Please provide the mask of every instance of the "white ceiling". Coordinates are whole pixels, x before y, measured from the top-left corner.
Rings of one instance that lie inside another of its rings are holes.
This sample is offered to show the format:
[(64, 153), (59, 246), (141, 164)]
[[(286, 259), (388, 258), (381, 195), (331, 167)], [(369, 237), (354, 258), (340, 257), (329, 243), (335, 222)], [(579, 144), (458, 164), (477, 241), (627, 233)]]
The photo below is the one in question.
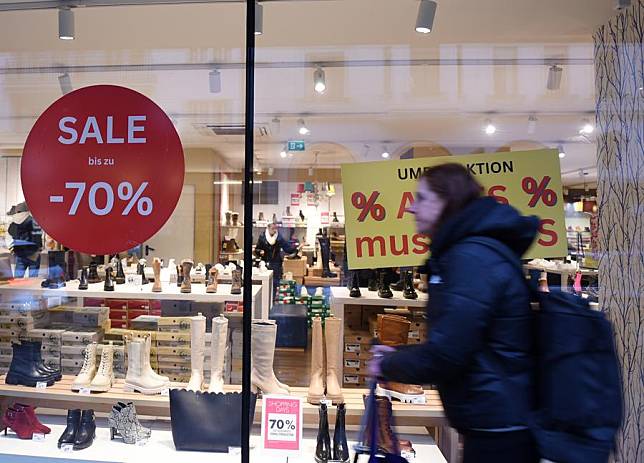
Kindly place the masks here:
[[(256, 122), (269, 130), (269, 135), (256, 138), (257, 159), (262, 167), (336, 166), (340, 163), (379, 158), (384, 144), (394, 155), (417, 143), (437, 143), (456, 153), (522, 146), (521, 141), (531, 140), (547, 146), (563, 144), (567, 153), (561, 164), (568, 185), (594, 179), (595, 147), (592, 140), (578, 136), (584, 117), (592, 118), (595, 104), (592, 33), (614, 13), (611, 0), (441, 0), (433, 33), (424, 37), (413, 30), (418, 2), (414, 0), (321, 0), (315, 1), (271, 1), (264, 4), (264, 34), (257, 39)], [(172, 116), (185, 146), (213, 148), (235, 169), (243, 165), (243, 136), (219, 137), (201, 128), (206, 124), (244, 122), (244, 3), (75, 8), (76, 41), (57, 40), (57, 10), (0, 12), (0, 148), (20, 148), (37, 116), (61, 95), (57, 76), (67, 69), (75, 88), (100, 83), (127, 85), (151, 97)], [(305, 153), (281, 160), (279, 153), (286, 139), (299, 139), (296, 122), (302, 116), (311, 130)], [(561, 90), (546, 91), (547, 63), (555, 60), (565, 64)], [(324, 61), (328, 91), (320, 96), (313, 91), (314, 65)], [(208, 93), (208, 70), (216, 65), (222, 72), (222, 93)], [(488, 117), (499, 129), (491, 138), (481, 130)], [(536, 132), (528, 133), (528, 114), (537, 114)], [(279, 129), (269, 122), (276, 116), (280, 119)], [(590, 170), (590, 175), (580, 175), (579, 169)]]

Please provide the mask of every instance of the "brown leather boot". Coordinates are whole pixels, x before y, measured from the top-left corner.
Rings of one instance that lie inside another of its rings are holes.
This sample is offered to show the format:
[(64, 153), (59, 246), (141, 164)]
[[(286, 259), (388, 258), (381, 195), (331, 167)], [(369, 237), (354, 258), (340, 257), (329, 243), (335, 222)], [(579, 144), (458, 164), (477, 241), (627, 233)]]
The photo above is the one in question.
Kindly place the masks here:
[[(400, 448), (399, 443), (392, 429), (393, 424), (392, 403), (387, 397), (376, 396), (376, 412), (378, 416), (378, 428), (377, 432), (378, 448), (381, 451), (389, 454), (400, 455)], [(364, 446), (369, 448), (371, 435), (370, 424), (368, 424), (364, 433), (365, 439)], [(363, 396), (365, 407), (369, 399), (367, 396)]]
[(190, 273), (192, 268), (194, 264), (192, 260), (188, 259), (184, 259), (181, 264), (181, 268), (183, 279), (181, 286), (181, 293), (191, 293), (191, 278)]
[(216, 293), (217, 291), (217, 283), (218, 271), (215, 267), (211, 267), (209, 270), (207, 278), (208, 278), (207, 282), (206, 293)]
[(232, 279), (231, 294), (237, 295), (242, 293), (242, 277), (241, 270), (237, 269), (236, 269), (232, 271)]
[[(377, 322), (378, 330), (378, 337), (383, 345), (391, 346), (404, 345), (408, 343), (408, 335), (411, 324), (406, 318), (395, 315), (387, 315), (379, 314)], [(406, 403), (424, 404), (426, 401), (424, 392), (421, 386), (417, 385), (412, 385), (394, 382), (387, 382), (378, 384), (376, 392), (380, 395), (399, 400)]]
[(152, 289), (152, 292), (162, 292), (161, 277), (161, 262), (159, 258), (154, 258), (152, 264), (153, 271), (154, 275), (154, 281)]

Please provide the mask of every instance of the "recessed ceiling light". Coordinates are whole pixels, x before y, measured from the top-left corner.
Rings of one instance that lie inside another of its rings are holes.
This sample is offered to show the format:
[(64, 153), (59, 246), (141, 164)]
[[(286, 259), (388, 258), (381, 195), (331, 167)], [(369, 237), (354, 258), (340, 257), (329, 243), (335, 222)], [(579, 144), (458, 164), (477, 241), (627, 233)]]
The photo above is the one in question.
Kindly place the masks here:
[(437, 8), (437, 3), (432, 0), (421, 0), (419, 6), (415, 30), (420, 33), (424, 34), (428, 34), (432, 31), (436, 12)]

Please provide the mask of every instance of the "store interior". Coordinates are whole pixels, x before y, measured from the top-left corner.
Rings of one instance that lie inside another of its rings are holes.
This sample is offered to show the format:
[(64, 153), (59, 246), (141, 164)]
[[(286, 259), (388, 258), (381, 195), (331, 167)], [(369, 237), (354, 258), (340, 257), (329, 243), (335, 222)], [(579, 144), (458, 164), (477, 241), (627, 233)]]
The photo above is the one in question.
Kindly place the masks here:
[[(28, 307), (22, 315), (35, 336), (52, 330), (58, 337), (42, 342), (45, 363), (63, 374), (60, 382), (41, 377), (53, 394), (43, 406), (55, 432), (62, 432), (67, 405), (76, 397), (96, 411), (102, 441), (109, 442), (107, 420), (116, 401), (135, 401), (143, 424), (167, 440), (140, 437), (151, 448), (170, 446), (167, 390), (194, 382), (191, 345), (201, 345), (202, 381), (191, 389), (234, 392), (241, 383), (241, 298), (243, 252), (253, 248), (257, 267), (253, 272), (253, 317), (265, 321), (253, 324), (253, 352), (268, 338), (275, 380), (263, 393), (290, 393), (304, 398), (310, 462), (315, 448), (321, 398), (311, 400), (311, 383), (322, 341), (321, 321), (325, 323), (327, 374), (334, 369), (339, 390), (329, 406), (330, 428), (340, 414), (337, 403), (345, 403), (350, 440), (355, 439), (362, 412), (369, 338), (381, 328), (379, 315), (400, 315), (408, 325), (408, 343), (423, 342), (428, 335), (424, 320), (426, 282), (416, 269), (408, 277), (396, 268), (356, 277), (363, 299), (351, 300), (349, 288), (356, 286), (345, 258), (345, 218), (341, 164), (489, 153), (558, 149), (569, 254), (527, 264), (552, 286), (573, 287), (579, 274), (583, 291), (597, 301), (597, 146), (594, 32), (617, 13), (612, 1), (441, 1), (430, 34), (415, 32), (419, 2), (374, 0), (339, 1), (262, 1), (261, 33), (256, 38), (253, 204), (243, 204), (244, 167), (245, 6), (243, 2), (74, 8), (75, 40), (59, 40), (57, 9), (0, 10), (0, 253), (3, 274), (17, 275), (10, 225), (27, 218), (20, 177), (21, 154), (31, 127), (48, 106), (69, 91), (92, 85), (109, 84), (131, 88), (153, 99), (170, 117), (183, 145), (186, 178), (179, 203), (167, 224), (148, 241), (118, 256), (88, 256), (69, 250), (44, 232), (37, 271), (0, 285), (1, 349), (0, 373), (11, 371), (13, 337), (26, 334), (4, 318), (16, 317), (15, 306)], [(411, 399), (391, 396), (399, 432), (413, 442), (417, 461), (456, 461), (458, 442), (441, 415), (439, 397), (430, 384)], [(76, 383), (91, 345), (97, 369), (105, 351), (110, 351), (115, 377), (104, 390), (90, 381)], [(131, 348), (142, 350), (141, 361), (166, 379), (133, 391), (127, 389)], [(291, 248), (278, 251), (279, 268), (256, 249), (271, 222)], [(24, 394), (25, 385), (3, 385), (0, 392), (4, 404), (15, 401), (39, 404)], [(215, 363), (222, 361), (221, 385), (212, 386)], [(51, 275), (52, 261), (70, 275)], [(82, 268), (89, 272), (89, 289), (82, 289)], [(244, 242), (244, 228), (251, 226), (254, 242)], [(378, 293), (393, 282), (392, 298)], [(107, 290), (111, 264), (117, 281)], [(252, 224), (244, 223), (245, 208), (251, 208)], [(215, 349), (215, 340), (223, 336), (224, 349)], [(252, 439), (258, 439), (258, 413)], [(289, 141), (303, 141), (302, 146), (289, 146)]]

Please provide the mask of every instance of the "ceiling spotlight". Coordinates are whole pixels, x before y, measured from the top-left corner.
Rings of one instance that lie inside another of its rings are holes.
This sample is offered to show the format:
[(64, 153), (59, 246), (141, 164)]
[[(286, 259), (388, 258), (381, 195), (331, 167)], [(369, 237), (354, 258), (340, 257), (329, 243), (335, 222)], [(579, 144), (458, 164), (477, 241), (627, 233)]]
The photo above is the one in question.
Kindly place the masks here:
[(557, 65), (553, 65), (549, 67), (548, 73), (547, 84), (547, 89), (552, 91), (560, 89), (563, 69)]
[(278, 117), (274, 117), (270, 122), (271, 132), (274, 134), (279, 134), (281, 129), (281, 122), (279, 118)]
[(382, 158), (387, 159), (390, 157), (390, 154), (387, 149), (386, 145), (383, 145), (383, 150), (381, 154)]
[(325, 92), (326, 88), (325, 77), (325, 73), (322, 68), (318, 67), (314, 73), (314, 88), (316, 92), (321, 94)]
[(260, 2), (256, 1), (255, 4), (255, 35), (262, 35), (263, 33), (263, 6)]
[(216, 69), (209, 72), (209, 89), (210, 93), (216, 94), (221, 92), (221, 72)]
[(496, 133), (497, 129), (495, 125), (494, 125), (489, 119), (485, 121), (485, 125), (484, 130), (487, 135), (492, 135)]
[(309, 167), (308, 170), (308, 174), (309, 176), (313, 176), (314, 174), (314, 169), (313, 167)]
[(286, 148), (283, 148), (280, 152), (280, 157), (283, 159), (287, 157), (287, 153)]
[(579, 133), (585, 135), (589, 135), (593, 133), (594, 131), (594, 126), (587, 120), (589, 119), (584, 119), (582, 128), (579, 131)]
[(432, 0), (421, 0), (419, 6), (416, 25), (415, 30), (420, 33), (427, 34), (431, 32), (433, 27), (436, 12), (437, 8), (437, 3)]
[(64, 40), (72, 40), (75, 38), (74, 29), (74, 14), (71, 8), (67, 7), (59, 8), (58, 14), (59, 26), (59, 39)]
[(65, 95), (73, 91), (72, 83), (69, 75), (66, 71), (65, 73), (58, 76), (59, 83), (62, 94)]
[(268, 175), (271, 176), (274, 174), (274, 169), (273, 167), (269, 167), (267, 173), (268, 171)]
[(559, 145), (558, 148), (559, 158), (562, 159), (566, 156), (563, 145)]
[(528, 134), (533, 135), (536, 131), (537, 123), (538, 119), (537, 119), (536, 115), (530, 115), (528, 119)]
[(297, 122), (299, 127), (298, 131), (300, 135), (306, 135), (310, 134), (310, 130), (307, 127), (303, 119), (301, 117)]

